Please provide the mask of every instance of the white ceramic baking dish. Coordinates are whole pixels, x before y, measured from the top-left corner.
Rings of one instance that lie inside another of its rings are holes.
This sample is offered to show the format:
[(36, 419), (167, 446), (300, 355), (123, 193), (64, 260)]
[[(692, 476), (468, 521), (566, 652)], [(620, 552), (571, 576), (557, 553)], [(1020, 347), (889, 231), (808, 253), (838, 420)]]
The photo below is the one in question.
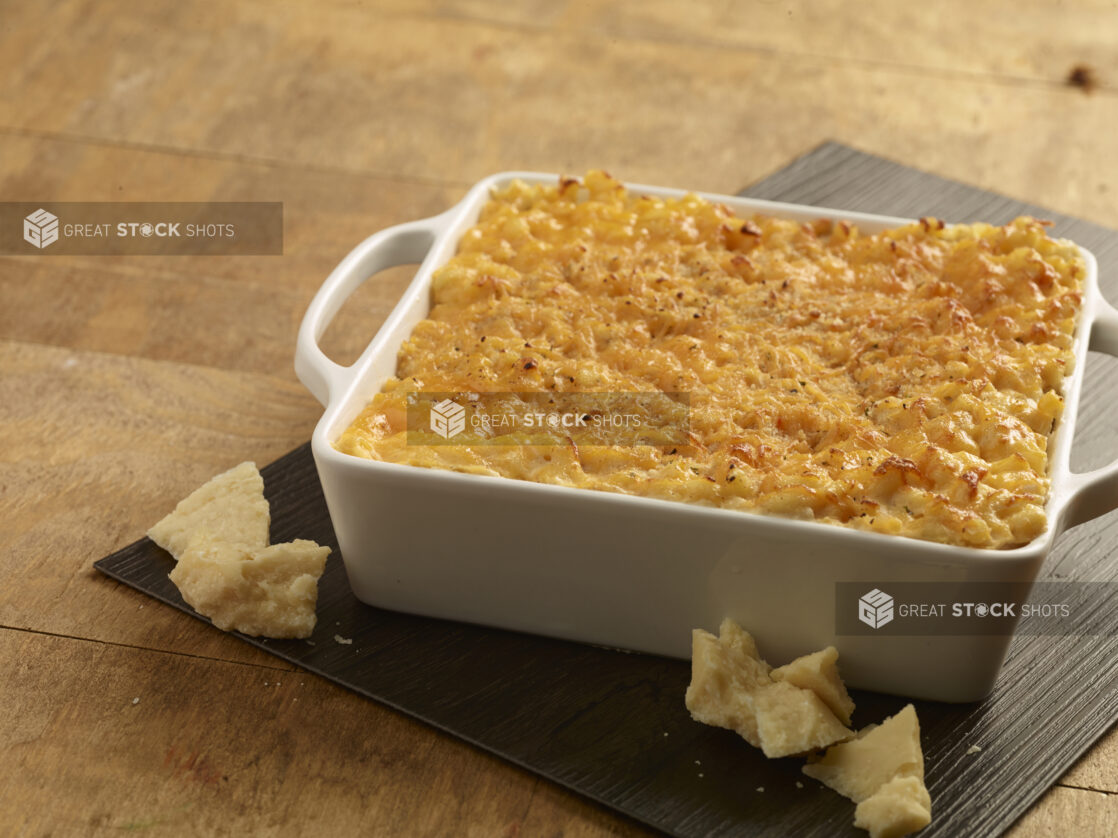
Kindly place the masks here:
[[(807, 522), (631, 496), (381, 463), (339, 453), (331, 445), (395, 370), (399, 346), (428, 311), (431, 271), (447, 260), (493, 190), (518, 177), (529, 182), (556, 182), (556, 176), (510, 171), (477, 182), (460, 203), (439, 216), (386, 229), (361, 242), (333, 271), (311, 302), (300, 329), (295, 360), (297, 376), (326, 407), (312, 437), (312, 449), (350, 583), (357, 597), (370, 605), (688, 659), (692, 627), (715, 629), (724, 617), (734, 618), (754, 633), (766, 657), (779, 662), (833, 643), (840, 649), (843, 674), (851, 686), (944, 701), (976, 701), (990, 692), (1009, 645), (1009, 636), (835, 636), (835, 589), (838, 582), (1019, 582), (1030, 586), (1060, 532), (1118, 507), (1118, 462), (1089, 473), (1070, 472), (1069, 455), (1088, 348), (1118, 355), (1118, 312), (1099, 294), (1095, 257), (1083, 251), (1089, 271), (1075, 352), (1079, 363), (1067, 385), (1066, 408), (1051, 451), (1052, 486), (1048, 531), (1027, 546), (1001, 551), (964, 548)], [(422, 263), (416, 276), (367, 349), (351, 367), (332, 362), (317, 342), (346, 298), (370, 276), (393, 265)], [(848, 219), (869, 233), (908, 222), (902, 219), (706, 194), (744, 214), (762, 212), (795, 220)], [(682, 191), (629, 184), (632, 192), (677, 197)]]

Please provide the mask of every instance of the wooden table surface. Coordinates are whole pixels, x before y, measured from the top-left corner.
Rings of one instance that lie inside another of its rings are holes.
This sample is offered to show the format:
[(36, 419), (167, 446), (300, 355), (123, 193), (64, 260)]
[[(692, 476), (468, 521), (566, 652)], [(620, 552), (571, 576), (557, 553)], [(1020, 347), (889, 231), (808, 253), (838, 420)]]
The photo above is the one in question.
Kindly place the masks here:
[[(411, 0), (319, 3), (84, 0), (39, 3), (0, 0), (0, 200), (170, 201), (267, 200), (285, 203), (285, 251), (276, 257), (0, 256), (0, 714), (0, 835), (107, 835), (139, 829), (154, 835), (637, 836), (647, 831), (534, 776), (284, 663), (95, 573), (92, 561), (136, 539), (180, 498), (214, 474), (246, 458), (265, 464), (307, 439), (320, 411), (291, 369), (295, 332), (309, 299), (333, 265), (359, 240), (378, 228), (445, 210), (480, 176), (511, 168), (578, 173), (600, 166), (627, 180), (733, 192), (828, 138), (1118, 228), (1118, 7), (1110, 0), (943, 0), (937, 3), (760, 0), (756, 2)], [(1014, 838), (1118, 833), (1118, 733), (1111, 732), (1012, 829)], [(339, 361), (356, 357), (401, 292), (409, 271), (397, 268), (362, 289), (330, 328), (325, 345)]]

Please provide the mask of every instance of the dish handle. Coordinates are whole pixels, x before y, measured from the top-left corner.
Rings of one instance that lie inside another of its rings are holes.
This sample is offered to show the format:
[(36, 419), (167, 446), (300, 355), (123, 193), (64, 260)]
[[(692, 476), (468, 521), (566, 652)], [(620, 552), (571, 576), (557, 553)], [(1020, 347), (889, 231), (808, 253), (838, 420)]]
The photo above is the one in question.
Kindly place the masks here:
[(298, 333), (295, 358), (295, 371), (298, 378), (324, 406), (346, 381), (350, 367), (333, 362), (321, 349), (319, 341), (331, 321), (349, 296), (368, 279), (383, 270), (400, 265), (422, 262), (445, 223), (445, 214), (388, 228), (369, 237), (350, 252), (327, 278), (308, 306)]
[[(1118, 508), (1118, 459), (1108, 465), (1092, 471), (1070, 475), (1071, 499), (1068, 507), (1067, 527), (1070, 528), (1105, 514)], [(1104, 300), (1100, 300), (1100, 311), (1093, 323), (1088, 349), (1118, 357), (1118, 310)]]

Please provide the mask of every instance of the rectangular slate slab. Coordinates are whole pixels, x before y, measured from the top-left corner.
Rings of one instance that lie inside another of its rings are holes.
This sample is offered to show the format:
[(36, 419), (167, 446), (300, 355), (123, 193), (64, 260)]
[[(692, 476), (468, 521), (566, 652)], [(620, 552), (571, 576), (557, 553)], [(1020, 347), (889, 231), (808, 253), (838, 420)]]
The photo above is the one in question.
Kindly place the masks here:
[[(318, 626), (311, 642), (242, 638), (261, 649), (474, 744), (671, 836), (865, 837), (851, 825), (854, 805), (799, 773), (800, 760), (767, 760), (732, 733), (693, 723), (682, 703), (690, 668), (685, 662), (390, 612), (362, 605), (350, 593), (308, 444), (263, 468), (274, 542), (307, 537), (334, 548), (320, 585)], [(958, 706), (917, 701), (935, 818), (921, 838), (998, 835), (1010, 826), (1118, 717), (1118, 642), (1115, 603), (1085, 603), (1077, 610), (1074, 636), (1033, 635), (1016, 638), (994, 694), (982, 704)], [(754, 197), (901, 216), (935, 215), (949, 221), (1007, 221), (1023, 212), (1055, 221), (1055, 232), (1072, 238), (1097, 253), (1107, 297), (1118, 300), (1118, 233), (828, 142), (741, 193)], [(1072, 464), (1079, 470), (1096, 467), (1118, 456), (1114, 418), (1118, 363), (1094, 358), (1088, 366)], [(1046, 564), (1042, 579), (1118, 580), (1118, 514), (1065, 533)], [(192, 614), (167, 577), (173, 559), (145, 538), (95, 563), (103, 573)], [(907, 702), (895, 697), (856, 691), (858, 727), (895, 712)], [(335, 635), (352, 639), (352, 646), (335, 642)]]

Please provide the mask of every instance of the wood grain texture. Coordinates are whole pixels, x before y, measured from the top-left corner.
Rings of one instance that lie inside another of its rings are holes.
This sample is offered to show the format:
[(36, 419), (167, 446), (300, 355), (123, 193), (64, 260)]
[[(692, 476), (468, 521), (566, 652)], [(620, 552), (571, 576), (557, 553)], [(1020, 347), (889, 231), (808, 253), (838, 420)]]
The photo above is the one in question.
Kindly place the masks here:
[(115, 588), (92, 570), (92, 562), (105, 552), (127, 544), (175, 506), (176, 502), (211, 476), (246, 459), (257, 458), (262, 465), (307, 437), (318, 413), (317, 405), (298, 384), (247, 374), (16, 343), (0, 341), (0, 577), (20, 580), (20, 584), (0, 586), (0, 625), (142, 647), (189, 650), (194, 655), (277, 665), (221, 635), (191, 639), (191, 627), (175, 615)]
[(1074, 766), (1061, 778), (1061, 784), (1082, 789), (1106, 792), (1110, 794), (1118, 794), (1118, 729), (1101, 740)]
[[(17, 340), (280, 376), (293, 380), (293, 347), (298, 324), (312, 295), (340, 259), (359, 241), (386, 226), (440, 213), (464, 194), (460, 188), (401, 183), (376, 177), (282, 169), (267, 164), (208, 159), (163, 152), (146, 152), (0, 134), (0, 194), (7, 200), (118, 199), (224, 201), (285, 199), (284, 255), (280, 257), (221, 256), (137, 257), (0, 257), (0, 339)], [(341, 311), (324, 339), (324, 347), (342, 362), (351, 361), (368, 342), (401, 293), (412, 271), (395, 269), (366, 284)], [(29, 181), (30, 171), (45, 174)]]
[[(509, 25), (471, 17), (383, 15), (376, 6), (243, 3), (221, 6), (171, 0), (141, 4), (71, 0), (51, 12), (30, 3), (0, 36), (4, 92), (0, 99), (0, 125), (35, 133), (182, 150), (234, 159), (263, 159), (430, 182), (470, 183), (495, 171), (514, 168), (575, 172), (602, 166), (627, 180), (717, 191), (752, 180), (829, 137), (961, 179), (1118, 227), (1113, 166), (1106, 166), (1118, 120), (1118, 95), (1101, 90), (1091, 97), (1065, 86), (1016, 84), (990, 74), (931, 75), (885, 62), (867, 64), (823, 55), (713, 48), (683, 37), (692, 15), (681, 12), (672, 38), (630, 39), (611, 33), (609, 3), (585, 22), (541, 28)], [(939, 26), (993, 29), (1004, 24), (1004, 14), (969, 6), (963, 21)], [(838, 44), (857, 26), (844, 15), (822, 15), (825, 37)], [(1035, 17), (1027, 44), (1040, 51), (1049, 34)], [(889, 47), (926, 55), (938, 41), (933, 32), (920, 44)], [(1108, 49), (1099, 29), (1076, 25), (1079, 36)], [(909, 26), (919, 32), (938, 11), (931, 8)], [(50, 33), (40, 41), (23, 35), (31, 29)], [(787, 33), (820, 31), (806, 22)], [(858, 18), (875, 19), (885, 3)], [(665, 29), (667, 3), (656, 13)]]
[[(146, 650), (126, 649), (88, 641), (0, 630), (0, 660), (21, 662), (0, 683), (0, 819), (6, 835), (113, 835), (131, 831), (170, 836), (280, 836), (309, 833), (384, 836), (498, 836), (522, 834), (532, 822), (584, 836), (634, 836), (642, 833), (572, 797), (540, 790), (541, 782), (526, 773), (307, 674)], [(97, 759), (74, 760), (74, 753), (97, 754)]]
[[(724, 191), (752, 182), (828, 138), (1116, 227), (1114, 135), (1118, 133), (1114, 4), (1100, 0), (916, 4), (698, 0), (689, 4), (464, 0), (161, 2), (62, 0), (52, 4), (0, 3), (0, 200), (283, 200), (287, 220), (285, 257), (228, 259), (0, 258), (0, 540), (0, 621), (20, 642), (0, 642), (4, 672), (36, 671), (36, 680), (2, 681), (4, 756), (37, 768), (38, 786), (0, 767), (0, 824), (18, 823), (27, 836), (151, 831), (157, 834), (306, 834), (325, 822), (341, 833), (546, 835), (645, 834), (627, 822), (487, 757), (439, 764), (441, 736), (392, 714), (378, 717), (377, 734), (415, 758), (358, 764), (368, 788), (392, 788), (367, 808), (359, 790), (328, 790), (326, 812), (312, 802), (274, 817), (276, 787), (310, 777), (301, 759), (264, 761), (269, 769), (217, 796), (185, 798), (166, 786), (142, 745), (214, 724), (216, 747), (231, 749), (242, 734), (219, 720), (252, 700), (252, 683), (214, 675), (223, 666), (251, 667), (266, 681), (283, 663), (90, 572), (90, 560), (131, 540), (170, 504), (213, 473), (248, 456), (265, 462), (305, 437), (315, 405), (293, 381), (290, 340), (305, 302), (340, 255), (375, 228), (442, 210), (480, 175), (520, 166), (574, 172), (602, 165), (625, 179)], [(1112, 733), (1016, 826), (1013, 837), (1114, 834), (1113, 795), (1075, 789), (1118, 787), (1118, 733)], [(115, 740), (87, 687), (108, 690), (115, 670), (158, 672), (170, 693), (185, 693), (196, 676), (220, 683), (221, 697), (199, 709), (172, 702), (132, 740)], [(404, 268), (365, 287), (327, 335), (326, 346), (341, 359), (353, 358), (408, 277)], [(284, 755), (297, 716), (250, 727)], [(1100, 86), (1091, 94), (1062, 84), (1073, 63), (1092, 67)], [(106, 648), (107, 669), (59, 648), (85, 642)], [(1095, 441), (1114, 437), (1104, 410), (1079, 428)], [(55, 743), (30, 734), (8, 749), (7, 731), (31, 731), (48, 715)], [(1116, 393), (1110, 359), (1091, 359), (1089, 376)], [(1054, 569), (1098, 544), (1099, 534), (1087, 530)], [(486, 796), (475, 795), (454, 772), (476, 773)], [(336, 739), (293, 740), (320, 756)], [(111, 742), (117, 759), (102, 767), (95, 745)], [(141, 806), (144, 793), (172, 807), (153, 814)], [(350, 702), (360, 718), (371, 705), (327, 686)], [(157, 663), (161, 656), (194, 662), (195, 668)], [(54, 778), (63, 778), (66, 795), (50, 794)], [(107, 814), (101, 826), (91, 827), (90, 812)]]
[[(495, 6), (486, 0), (433, 0), (427, 3), (401, 2), (390, 4), (396, 12), (468, 19), (519, 27), (570, 31), (619, 39), (694, 44), (716, 48), (879, 64), (950, 78), (965, 75), (993, 76), (1009, 81), (1063, 85), (1072, 66), (1083, 63), (1096, 69), (1102, 88), (1114, 88), (1118, 73), (1118, 57), (1091, 35), (1095, 29), (1118, 26), (1118, 10), (1107, 0), (1061, 4), (1059, 15), (1045, 14), (1052, 8), (1041, 0), (1024, 3), (1001, 0), (976, 5), (965, 0), (945, 0), (934, 5), (898, 4), (852, 5), (841, 0), (766, 0), (746, 4), (715, 0), (690, 1), (684, 14), (673, 0), (656, 0), (622, 5), (608, 0), (536, 1)], [(1040, 17), (1045, 18), (1045, 28), (1035, 26)]]
[(1118, 833), (1118, 797), (1111, 795), (1102, 796), (1079, 789), (1056, 787), (1048, 794), (1006, 834), (1006, 838), (1061, 838), (1065, 836), (1081, 836), (1085, 838), (1107, 838)]

